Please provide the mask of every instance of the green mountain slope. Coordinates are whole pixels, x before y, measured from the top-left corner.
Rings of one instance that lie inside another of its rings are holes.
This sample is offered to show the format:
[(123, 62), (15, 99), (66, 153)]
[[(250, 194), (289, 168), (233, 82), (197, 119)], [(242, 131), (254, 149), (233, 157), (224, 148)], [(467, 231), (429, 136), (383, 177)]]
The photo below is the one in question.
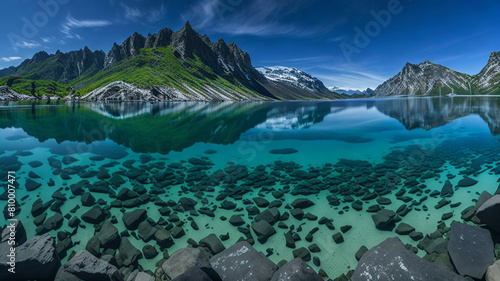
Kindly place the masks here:
[(185, 93), (189, 93), (188, 87), (195, 89), (204, 94), (207, 85), (229, 89), (245, 95), (253, 96), (257, 98), (264, 98), (241, 84), (235, 77), (229, 82), (229, 78), (224, 78), (214, 72), (211, 68), (206, 65), (195, 54), (194, 59), (189, 58), (184, 60), (175, 56), (175, 51), (173, 47), (169, 46), (164, 48), (146, 49), (141, 49), (140, 54), (133, 57), (121, 60), (118, 64), (109, 69), (99, 71), (94, 75), (89, 77), (85, 75), (77, 79), (73, 80), (70, 84), (77, 91), (83, 93), (88, 93), (100, 87), (116, 81), (122, 81), (133, 84), (139, 87), (148, 88), (158, 85), (175, 88), (180, 90)]

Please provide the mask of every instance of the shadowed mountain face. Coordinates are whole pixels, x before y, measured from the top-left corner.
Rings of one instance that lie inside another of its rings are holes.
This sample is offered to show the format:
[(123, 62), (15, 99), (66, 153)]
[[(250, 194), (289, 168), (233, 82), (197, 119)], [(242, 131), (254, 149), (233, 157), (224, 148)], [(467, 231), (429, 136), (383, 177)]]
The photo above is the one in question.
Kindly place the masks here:
[[(408, 130), (421, 129), (430, 130), (447, 124), (460, 118), (475, 114), (479, 116), (487, 123), (492, 135), (500, 135), (500, 99), (483, 97), (456, 97), (454, 98), (426, 98), (379, 100), (368, 99), (333, 102), (258, 102), (236, 103), (231, 102), (215, 103), (194, 102), (136, 103), (108, 103), (104, 102), (86, 103), (68, 103), (61, 106), (29, 105), (24, 107), (4, 108), (0, 109), (0, 128), (20, 128), (42, 143), (53, 138), (58, 144), (67, 141), (73, 142), (90, 143), (109, 140), (129, 148), (138, 153), (157, 153), (166, 154), (172, 151), (180, 151), (197, 143), (231, 144), (242, 139), (243, 134), (253, 128), (281, 132), (274, 135), (277, 138), (298, 138), (303, 140), (334, 139), (350, 142), (367, 142), (362, 129), (342, 133), (329, 126), (338, 126), (337, 120), (344, 122), (354, 122), (346, 119), (344, 112), (362, 109), (356, 116), (367, 114), (375, 109), (381, 113), (397, 120)], [(349, 137), (340, 138), (338, 134), (344, 135), (350, 133)]]

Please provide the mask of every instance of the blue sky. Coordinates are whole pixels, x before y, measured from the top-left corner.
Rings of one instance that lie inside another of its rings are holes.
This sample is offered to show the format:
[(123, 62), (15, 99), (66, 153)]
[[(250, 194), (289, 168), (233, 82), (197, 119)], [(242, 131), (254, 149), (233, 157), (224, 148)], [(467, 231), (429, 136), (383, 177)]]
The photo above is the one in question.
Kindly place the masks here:
[(0, 68), (17, 65), (42, 49), (49, 53), (74, 50), (87, 46), (91, 49), (108, 51), (115, 41), (119, 44), (135, 31), (143, 34), (154, 33), (166, 26), (178, 31), (188, 19), (200, 34), (208, 34), (213, 42), (222, 36), (226, 42), (234, 41), (245, 51), (249, 52), (254, 66), (273, 66), (278, 65), (296, 67), (318, 77), (328, 86), (363, 89), (367, 87), (375, 87), (401, 70), (406, 62), (419, 63), (428, 60), (468, 74), (476, 74), (485, 66), (491, 51), (500, 51), (500, 1), (430, 0), (316, 0), (194, 0), (190, 1), (170, 0), (131, 0), (127, 1), (109, 0), (31, 0), (3, 0), (2, 5), (5, 12), (0, 19)]

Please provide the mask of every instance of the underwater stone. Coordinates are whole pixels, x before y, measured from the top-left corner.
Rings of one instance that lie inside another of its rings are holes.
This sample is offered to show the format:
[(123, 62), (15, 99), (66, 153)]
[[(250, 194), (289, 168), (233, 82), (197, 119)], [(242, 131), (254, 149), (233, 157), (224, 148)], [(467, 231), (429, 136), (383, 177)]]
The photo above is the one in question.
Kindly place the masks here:
[(97, 206), (97, 205), (95, 206), (83, 214), (82, 213), (81, 219), (86, 222), (88, 223), (97, 224), (101, 222), (105, 219), (105, 214), (101, 208), (101, 207)]
[(270, 154), (282, 154), (284, 155), (289, 154), (293, 154), (298, 152), (298, 150), (291, 148), (285, 148), (283, 149), (274, 149), (269, 151)]
[(122, 219), (127, 229), (132, 230), (134, 230), (138, 228), (139, 224), (147, 218), (147, 213), (145, 209), (138, 209), (133, 211), (124, 213)]
[(374, 222), (377, 229), (382, 230), (392, 230), (395, 226), (396, 218), (396, 213), (393, 211), (385, 209), (378, 211), (377, 214), (371, 216)]

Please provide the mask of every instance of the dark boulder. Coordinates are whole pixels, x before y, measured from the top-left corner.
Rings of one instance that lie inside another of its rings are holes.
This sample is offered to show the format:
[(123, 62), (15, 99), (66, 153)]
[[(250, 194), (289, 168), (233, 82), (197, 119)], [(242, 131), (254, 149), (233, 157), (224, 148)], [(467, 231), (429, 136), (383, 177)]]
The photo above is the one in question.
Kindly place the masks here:
[(42, 184), (34, 181), (30, 179), (26, 179), (25, 186), (27, 191), (33, 191), (37, 189), (42, 186)]
[(469, 187), (474, 185), (478, 183), (478, 181), (474, 179), (470, 178), (466, 176), (458, 182), (458, 186), (461, 187)]
[(448, 247), (448, 252), (459, 274), (463, 276), (469, 276), (478, 279), (482, 279), (488, 268), (494, 261), (494, 245), (489, 231), (479, 227), (456, 222), (452, 225)]
[(217, 254), (221, 252), (226, 249), (222, 243), (219, 239), (215, 234), (211, 234), (206, 237), (200, 240), (199, 244), (200, 246), (208, 248), (213, 255)]
[(258, 235), (258, 239), (260, 243), (265, 243), (268, 239), (270, 237), (276, 233), (276, 231), (273, 226), (266, 221), (262, 220), (257, 222), (252, 223), (251, 228), (252, 226), (253, 231)]
[(299, 208), (304, 209), (313, 206), (314, 204), (312, 201), (306, 198), (301, 198), (294, 200), (291, 204), (291, 206), (294, 208)]
[[(245, 280), (266, 281), (270, 280), (278, 268), (276, 265), (263, 254), (257, 251), (245, 241), (239, 242), (211, 258), (210, 263), (212, 267), (218, 274), (222, 280)], [(253, 279), (248, 279), (250, 275)]]
[(118, 245), (118, 243), (119, 239), (120, 239), (118, 230), (110, 221), (106, 220), (102, 225), (100, 230), (96, 235), (96, 236), (99, 240), (101, 245), (106, 248), (110, 246), (111, 245)]
[(480, 222), (486, 224), (490, 227), (496, 231), (500, 233), (500, 195), (495, 195), (480, 206), (476, 213), (476, 215)]
[[(61, 264), (60, 260), (57, 254), (56, 247), (55, 238), (48, 234), (40, 236), (35, 236), (20, 246), (16, 248), (15, 269), (15, 275), (7, 271), (10, 266), (7, 264), (8, 260), (7, 253), (3, 251), (0, 257), (0, 280), (53, 280)], [(2, 245), (6, 245), (8, 247), (4, 242)]]
[(147, 219), (147, 213), (145, 209), (138, 209), (133, 211), (124, 213), (122, 219), (124, 223), (126, 228), (130, 230), (136, 230), (141, 222)]
[(177, 251), (170, 256), (162, 265), (163, 272), (171, 279), (173, 279), (183, 274), (190, 268), (195, 267), (206, 268), (210, 268), (210, 264), (206, 257), (200, 249), (187, 247)]
[(79, 252), (70, 260), (58, 269), (55, 281), (62, 281), (85, 280), (119, 281), (123, 280), (116, 267), (105, 261), (97, 258), (85, 250)]
[(105, 219), (105, 214), (103, 210), (102, 210), (100, 206), (95, 206), (89, 210), (83, 214), (82, 213), (81, 219), (86, 222), (88, 223), (97, 224), (101, 222)]
[(442, 188), (441, 193), (440, 191), (440, 196), (443, 197), (451, 197), (454, 193), (454, 191), (453, 186), (449, 180), (447, 180)]
[(298, 152), (298, 150), (291, 148), (285, 148), (283, 149), (274, 149), (269, 151), (270, 154), (280, 154), (284, 155), (289, 154), (293, 154)]
[(143, 256), (141, 251), (139, 250), (134, 246), (133, 246), (127, 237), (123, 237), (120, 244), (119, 249), (119, 254), (117, 257), (121, 262), (124, 266), (129, 266), (134, 264)]
[(171, 280), (174, 281), (218, 281), (222, 280), (214, 270), (210, 268), (209, 268), (192, 267), (188, 269), (182, 274)]
[(395, 232), (400, 235), (407, 235), (415, 231), (415, 228), (405, 223), (400, 223), (396, 229)]
[(300, 258), (295, 258), (280, 268), (273, 276), (271, 281), (323, 281), (323, 278), (320, 276)]
[(432, 281), (466, 281), (462, 277), (439, 267), (420, 258), (412, 252), (408, 251), (398, 238), (389, 238), (377, 246), (366, 252), (360, 260), (351, 278), (352, 281), (381, 280), (379, 281), (394, 280)]
[(21, 221), (22, 220), (16, 220), (18, 221), (8, 223), (6, 228), (2, 231), (1, 236), (1, 243), (4, 243), (8, 241), (11, 236), (11, 233), (15, 234), (14, 235), (14, 240), (18, 246), (19, 245), (20, 245), (27, 241), (27, 236), (26, 231)]
[(374, 215), (372, 215), (372, 218), (374, 222), (377, 229), (382, 230), (391, 230), (395, 227), (396, 217), (396, 213), (393, 211), (385, 209), (383, 209), (379, 211)]

